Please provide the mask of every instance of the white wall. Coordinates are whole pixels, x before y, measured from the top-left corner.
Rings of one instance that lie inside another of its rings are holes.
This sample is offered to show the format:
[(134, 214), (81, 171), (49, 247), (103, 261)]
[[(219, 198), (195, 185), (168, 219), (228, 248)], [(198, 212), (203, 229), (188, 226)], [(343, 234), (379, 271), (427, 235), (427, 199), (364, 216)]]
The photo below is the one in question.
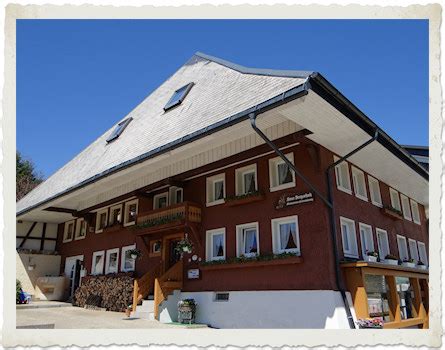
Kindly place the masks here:
[[(24, 291), (29, 293), (34, 296), (36, 293), (35, 289), (36, 285), (36, 281), (38, 277), (53, 276), (59, 276), (60, 272), (60, 267), (61, 257), (58, 255), (30, 254), (18, 253), (16, 251), (16, 278), (22, 283), (22, 287)], [(36, 265), (32, 271), (28, 269), (28, 265)]]
[[(332, 329), (349, 329), (347, 315), (339, 292), (331, 291), (318, 291), (311, 290), (307, 291), (231, 291), (227, 302), (219, 301), (214, 301), (214, 292), (182, 292), (179, 299), (194, 298), (198, 302), (196, 318), (196, 323), (204, 323), (216, 328), (301, 328)], [(162, 318), (161, 322), (171, 322)]]

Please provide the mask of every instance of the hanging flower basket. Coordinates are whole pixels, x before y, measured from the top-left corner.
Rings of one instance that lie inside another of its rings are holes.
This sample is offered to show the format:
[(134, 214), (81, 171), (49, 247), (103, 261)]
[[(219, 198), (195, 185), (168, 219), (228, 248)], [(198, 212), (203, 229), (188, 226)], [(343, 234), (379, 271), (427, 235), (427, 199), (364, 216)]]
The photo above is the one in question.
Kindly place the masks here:
[(182, 254), (187, 253), (192, 253), (193, 249), (193, 244), (188, 238), (184, 238), (176, 244), (175, 250), (182, 255)]
[(132, 259), (137, 259), (141, 257), (142, 255), (141, 251), (138, 249), (132, 249), (128, 251)]

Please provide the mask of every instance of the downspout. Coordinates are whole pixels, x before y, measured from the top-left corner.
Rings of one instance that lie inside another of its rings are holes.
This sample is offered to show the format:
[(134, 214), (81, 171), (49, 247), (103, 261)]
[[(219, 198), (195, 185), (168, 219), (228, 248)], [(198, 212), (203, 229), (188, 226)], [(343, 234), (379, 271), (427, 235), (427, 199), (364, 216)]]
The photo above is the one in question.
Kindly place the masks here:
[(249, 115), (252, 127), (254, 130), (294, 172), (322, 201), (328, 208), (330, 213), (329, 217), (331, 236), (333, 242), (333, 246), (335, 262), (335, 278), (337, 287), (340, 292), (347, 315), (349, 325), (351, 329), (356, 329), (350, 309), (345, 290), (341, 281), (340, 260), (338, 254), (335, 213), (332, 191), (332, 182), (329, 174), (331, 169), (338, 164), (376, 140), (378, 133), (377, 129), (374, 137), (355, 149), (339, 160), (329, 166), (326, 172), (328, 179), (328, 199), (320, 192), (316, 188), (296, 167), (274, 143), (257, 127), (256, 122), (257, 115), (261, 112), (254, 112)]

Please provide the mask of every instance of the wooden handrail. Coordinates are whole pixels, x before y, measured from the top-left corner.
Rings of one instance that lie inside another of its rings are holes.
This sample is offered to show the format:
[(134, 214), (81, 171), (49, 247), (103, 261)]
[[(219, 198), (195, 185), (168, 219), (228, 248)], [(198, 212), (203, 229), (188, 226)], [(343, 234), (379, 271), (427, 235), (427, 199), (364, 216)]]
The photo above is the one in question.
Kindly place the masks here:
[(161, 271), (162, 263), (161, 259), (158, 263), (151, 267), (148, 272), (145, 273), (142, 277), (138, 279), (134, 279), (133, 299), (132, 312), (136, 311), (137, 304), (146, 296), (149, 294), (150, 288), (150, 284), (149, 282), (155, 278), (160, 275)]
[[(182, 289), (183, 279), (183, 261), (181, 260), (175, 264), (160, 277), (155, 279), (154, 300), (154, 310), (155, 318), (159, 321), (159, 307), (162, 302), (168, 298), (168, 295), (172, 293), (174, 289)], [(165, 282), (178, 282), (177, 284), (167, 283)], [(174, 285), (174, 287), (170, 286)]]

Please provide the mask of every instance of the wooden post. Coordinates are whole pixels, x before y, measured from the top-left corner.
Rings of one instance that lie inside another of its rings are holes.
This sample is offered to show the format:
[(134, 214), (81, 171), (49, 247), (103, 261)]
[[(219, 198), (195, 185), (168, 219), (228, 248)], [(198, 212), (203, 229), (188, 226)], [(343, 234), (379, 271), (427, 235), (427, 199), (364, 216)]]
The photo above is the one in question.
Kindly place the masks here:
[(386, 280), (388, 287), (388, 297), (390, 313), (390, 320), (396, 322), (401, 322), (400, 303), (399, 296), (398, 296), (396, 283), (395, 276), (386, 276)]
[(364, 277), (362, 274), (362, 269), (358, 268), (345, 268), (345, 273), (347, 288), (351, 293), (353, 301), (355, 311), (357, 318), (368, 318), (369, 316), (368, 304), (367, 295), (364, 284)]
[(134, 282), (133, 299), (133, 304), (132, 311), (135, 312), (136, 310), (137, 305), (138, 301), (139, 288), (137, 279), (135, 277)]

